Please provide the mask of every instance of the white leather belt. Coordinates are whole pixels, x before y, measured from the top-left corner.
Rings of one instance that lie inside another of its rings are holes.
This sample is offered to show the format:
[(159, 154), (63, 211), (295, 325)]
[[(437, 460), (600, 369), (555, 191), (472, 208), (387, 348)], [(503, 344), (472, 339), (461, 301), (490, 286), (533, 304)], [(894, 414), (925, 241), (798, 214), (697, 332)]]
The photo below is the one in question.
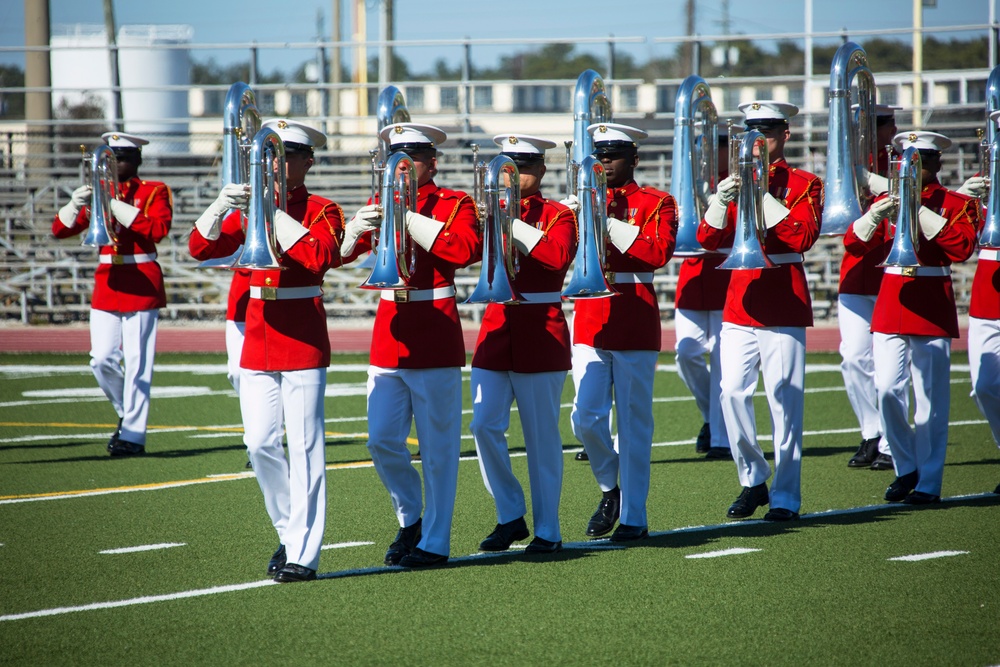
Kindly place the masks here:
[(982, 259), (994, 261), (1000, 261), (1000, 250), (996, 249), (981, 249), (978, 254), (979, 259)]
[(775, 264), (785, 264), (798, 263), (803, 261), (803, 256), (799, 253), (779, 253), (777, 254), (768, 254), (767, 257)]
[(640, 283), (652, 284), (653, 280), (653, 272), (608, 272), (607, 277), (609, 282), (613, 284)]
[(526, 303), (561, 303), (561, 293), (557, 291), (554, 292), (526, 293), (521, 293), (521, 302)]
[(322, 296), (321, 286), (282, 287), (250, 286), (249, 291), (250, 298), (269, 301), (313, 298)]
[(106, 254), (99, 255), (99, 263), (116, 265), (133, 264), (147, 263), (155, 261), (157, 256), (156, 253), (146, 254), (141, 253), (132, 255)]
[(453, 297), (456, 292), (454, 286), (450, 286), (440, 288), (416, 290), (381, 290), (381, 300), (392, 301), (398, 303), (425, 301), (431, 301)]
[(902, 275), (908, 277), (918, 276), (929, 277), (927, 276), (940, 277), (949, 276), (951, 272), (949, 266), (925, 267), (907, 267), (891, 266), (885, 268), (885, 274)]

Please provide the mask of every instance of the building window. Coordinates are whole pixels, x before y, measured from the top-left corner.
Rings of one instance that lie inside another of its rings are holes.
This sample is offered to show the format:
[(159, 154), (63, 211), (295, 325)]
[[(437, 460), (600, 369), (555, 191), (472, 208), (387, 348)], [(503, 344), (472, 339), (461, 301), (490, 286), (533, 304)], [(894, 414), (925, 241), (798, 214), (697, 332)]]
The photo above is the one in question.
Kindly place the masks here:
[(307, 100), (306, 92), (296, 92), (291, 94), (290, 109), (290, 116), (304, 116), (308, 115)]
[(728, 86), (723, 89), (723, 110), (730, 113), (736, 112), (740, 103), (740, 88), (735, 85)]
[(966, 82), (967, 90), (967, 103), (972, 104), (977, 104), (985, 102), (986, 96), (986, 80), (970, 80)]
[(492, 86), (475, 86), (473, 90), (474, 98), (474, 107), (478, 110), (492, 110), (493, 106), (493, 90)]
[(617, 98), (618, 106), (622, 112), (633, 112), (637, 110), (638, 104), (638, 88), (635, 86), (626, 86), (619, 89)]
[(406, 105), (408, 110), (422, 111), (425, 105), (424, 98), (424, 86), (410, 86), (405, 88), (405, 95)]
[(657, 86), (657, 93), (656, 112), (668, 112), (672, 111), (676, 113), (675, 105), (678, 86)]
[(256, 105), (260, 113), (265, 116), (275, 116), (275, 94), (272, 92), (258, 92), (256, 95)]
[(224, 108), (224, 99), (227, 92), (220, 90), (205, 90), (203, 98), (204, 110), (202, 115), (209, 116), (213, 116), (222, 115)]
[(790, 87), (788, 93), (788, 102), (801, 108), (804, 103), (804, 92), (802, 88), (796, 87)]
[(572, 108), (570, 89), (556, 86), (541, 85), (539, 86), (519, 86), (515, 88), (514, 100), (515, 112), (527, 112), (542, 113), (561, 112)]
[(442, 86), (440, 89), (440, 108), (443, 110), (457, 110), (459, 106), (458, 101), (459, 103), (458, 87), (454, 86)]
[(768, 100), (773, 99), (773, 88), (769, 86), (756, 87), (754, 94), (756, 100)]
[(877, 99), (879, 103), (889, 105), (897, 105), (897, 89), (895, 85), (889, 86), (877, 88)]

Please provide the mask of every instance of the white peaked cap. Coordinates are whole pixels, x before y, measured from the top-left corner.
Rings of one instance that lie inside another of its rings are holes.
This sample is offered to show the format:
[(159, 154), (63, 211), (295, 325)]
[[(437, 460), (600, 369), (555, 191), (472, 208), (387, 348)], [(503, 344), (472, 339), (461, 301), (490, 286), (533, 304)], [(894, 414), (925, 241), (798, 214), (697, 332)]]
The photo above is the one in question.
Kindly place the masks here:
[(738, 105), (739, 110), (745, 115), (745, 121), (781, 121), (788, 122), (790, 118), (798, 114), (799, 108), (793, 104), (771, 100), (758, 100)]
[(648, 133), (640, 129), (625, 125), (616, 123), (598, 123), (587, 126), (587, 131), (592, 137), (595, 143), (602, 142), (626, 142), (634, 144), (648, 137)]
[(545, 150), (556, 147), (557, 144), (553, 141), (529, 135), (519, 134), (499, 134), (493, 137), (493, 141), (501, 148), (501, 152), (507, 154), (523, 154), (526, 156), (540, 156), (544, 155)]
[(101, 139), (111, 148), (126, 148), (139, 149), (144, 145), (149, 144), (148, 140), (135, 135), (114, 131), (110, 131), (101, 135)]
[(944, 135), (935, 132), (925, 131), (911, 131), (897, 133), (893, 139), (893, 143), (901, 152), (911, 146), (919, 150), (930, 150), (939, 152), (947, 149), (952, 145), (952, 141)]
[(380, 138), (385, 141), (389, 141), (391, 146), (407, 144), (425, 144), (431, 147), (436, 147), (448, 139), (446, 133), (439, 128), (429, 125), (413, 123), (397, 123), (385, 126), (380, 133)]
[(315, 148), (320, 148), (326, 145), (327, 138), (324, 133), (300, 122), (282, 118), (277, 119), (269, 119), (262, 124), (262, 128), (268, 128), (274, 130), (283, 141), (299, 144)]

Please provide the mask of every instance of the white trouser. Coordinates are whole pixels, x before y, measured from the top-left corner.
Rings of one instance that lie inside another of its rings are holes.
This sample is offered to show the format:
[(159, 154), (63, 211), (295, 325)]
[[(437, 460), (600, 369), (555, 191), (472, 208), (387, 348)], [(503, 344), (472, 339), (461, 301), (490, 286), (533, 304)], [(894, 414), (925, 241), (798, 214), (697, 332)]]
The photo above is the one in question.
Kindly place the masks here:
[[(729, 444), (720, 405), (721, 387), (721, 372), (719, 334), (722, 326), (722, 310), (702, 311), (679, 309), (675, 312), (676, 358), (678, 373), (695, 400), (704, 422), (709, 424), (711, 433), (711, 447), (729, 448)], [(705, 360), (705, 354), (709, 354), (709, 364)]]
[[(841, 341), (839, 351), (842, 357), (841, 369), (847, 396), (859, 423), (862, 439), (867, 440), (882, 435), (875, 383), (874, 362), (872, 352), (872, 336), (870, 329), (876, 296), (871, 295), (840, 294), (838, 301), (838, 318)], [(879, 441), (879, 453), (889, 454), (887, 439), (883, 435)]]
[[(939, 337), (896, 335), (874, 333), (875, 372), (884, 432), (890, 443), (896, 473), (898, 477), (917, 470), (919, 479), (916, 490), (933, 495), (940, 495), (946, 454), (950, 403), (950, 359), (951, 339)], [(909, 426), (907, 397), (912, 382), (914, 397), (914, 429)]]
[[(370, 366), (368, 373), (368, 449), (379, 477), (389, 492), (392, 505), (401, 527), (410, 526), (420, 519), (423, 508), (422, 496), (426, 495), (426, 509), (422, 523), (422, 536), (418, 548), (439, 555), (450, 555), (450, 533), (457, 489), (458, 470), (461, 447), (461, 370), (457, 367), (418, 369), (395, 369)], [(424, 479), (422, 494), (421, 478), (412, 463), (407, 444), (411, 422), (415, 422)]]
[(245, 322), (239, 322), (227, 320), (225, 324), (225, 333), (227, 356), (227, 377), (238, 396), (240, 389), (240, 373), (241, 369), (240, 364), (244, 339)]
[[(248, 453), (264, 498), (265, 506), (281, 543), (285, 545), (287, 562), (317, 570), (324, 533), (326, 512), (324, 399), (326, 383), (326, 368), (278, 372), (267, 372), (242, 369), (240, 399)], [(288, 454), (287, 461), (282, 446), (283, 430), (287, 432)]]
[(120, 439), (145, 446), (151, 387), (153, 377), (155, 344), (159, 310), (149, 310), (129, 312), (114, 312), (91, 309), (90, 314), (91, 359), (90, 364), (98, 384), (110, 401), (122, 423)]
[(988, 422), (995, 442), (1000, 446), (1000, 321), (975, 318), (969, 317), (968, 350), (973, 389), (972, 394), (980, 410)]
[(563, 453), (559, 424), (560, 400), (567, 372), (563, 371), (531, 373), (499, 372), (472, 367), (471, 375), (471, 392), (473, 400), (473, 415), (470, 429), (474, 437), (484, 483), (495, 500), (498, 523), (507, 523), (526, 515), (526, 504), (522, 487), (513, 472), (505, 434), (509, 426), (512, 403), (516, 400), (525, 443), (531, 496), (534, 533), (537, 537), (554, 542), (560, 541), (559, 508), (563, 469)]
[(771, 476), (771, 469), (757, 440), (753, 396), (761, 373), (771, 416), (775, 464), (773, 481), (770, 490), (770, 506), (799, 512), (801, 504), (801, 461), (804, 395), (805, 359), (805, 327), (777, 327), (757, 328), (724, 323), (721, 331), (722, 407), (741, 486), (750, 487), (763, 483)]
[[(572, 372), (576, 392), (571, 418), (574, 435), (581, 441), (588, 455), (591, 468), (602, 491), (608, 491), (619, 485), (621, 493), (621, 508), (620, 523), (630, 526), (647, 527), (646, 503), (649, 491), (653, 427), (652, 400), (654, 378), (658, 353), (654, 351), (636, 350), (621, 351), (597, 349), (586, 345), (574, 344), (572, 348)], [(615, 404), (617, 436), (611, 438), (612, 400)]]

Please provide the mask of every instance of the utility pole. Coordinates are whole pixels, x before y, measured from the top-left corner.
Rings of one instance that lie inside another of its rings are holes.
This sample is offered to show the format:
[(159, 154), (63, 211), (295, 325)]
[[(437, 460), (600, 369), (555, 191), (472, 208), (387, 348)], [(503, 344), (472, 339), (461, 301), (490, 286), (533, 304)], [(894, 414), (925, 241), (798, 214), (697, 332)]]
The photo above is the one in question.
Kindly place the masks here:
[(379, 78), (380, 86), (384, 88), (393, 78), (393, 47), (391, 43), (395, 38), (394, 29), (394, 13), (393, 0), (381, 0), (382, 8), (380, 18), (380, 38), (381, 42), (379, 64)]
[(686, 0), (685, 7), (686, 29), (686, 35), (690, 40), (684, 42), (681, 60), (681, 71), (682, 77), (694, 73), (693, 60), (694, 44), (692, 40), (695, 33), (696, 20), (696, 9), (695, 0)]
[[(30, 90), (25, 95), (25, 115), (28, 122), (28, 144), (26, 151), (25, 170), (32, 164), (44, 170), (51, 166), (52, 110), (50, 58), (50, 25), (48, 0), (24, 0), (25, 28), (25, 43), (27, 47), (25, 59), (25, 86)], [(42, 47), (35, 51), (30, 47)], [(39, 144), (36, 152), (34, 144)], [(39, 157), (33, 158), (33, 154)]]
[(105, 27), (108, 41), (112, 91), (111, 127), (117, 129), (125, 129), (119, 126), (122, 116), (122, 101), (120, 79), (118, 63), (118, 50), (116, 40), (116, 29), (113, 0), (103, 0)]
[(331, 86), (329, 101), (329, 114), (331, 118), (330, 129), (330, 137), (339, 137), (340, 95), (340, 85), (342, 81), (342, 50), (339, 43), (342, 39), (342, 0), (332, 0), (331, 39), (334, 43), (331, 50), (331, 62), (329, 74), (329, 82)]
[(913, 126), (920, 129), (923, 122), (923, 112), (922, 107), (923, 97), (922, 74), (922, 55), (923, 37), (922, 33), (923, 23), (923, 0), (913, 0), (913, 21), (914, 27), (912, 41), (913, 85)]
[(357, 94), (357, 116), (362, 117), (368, 116), (368, 97), (367, 82), (368, 84), (366, 37), (366, 0), (355, 0), (354, 7), (354, 40), (356, 44), (355, 51), (355, 79)]

